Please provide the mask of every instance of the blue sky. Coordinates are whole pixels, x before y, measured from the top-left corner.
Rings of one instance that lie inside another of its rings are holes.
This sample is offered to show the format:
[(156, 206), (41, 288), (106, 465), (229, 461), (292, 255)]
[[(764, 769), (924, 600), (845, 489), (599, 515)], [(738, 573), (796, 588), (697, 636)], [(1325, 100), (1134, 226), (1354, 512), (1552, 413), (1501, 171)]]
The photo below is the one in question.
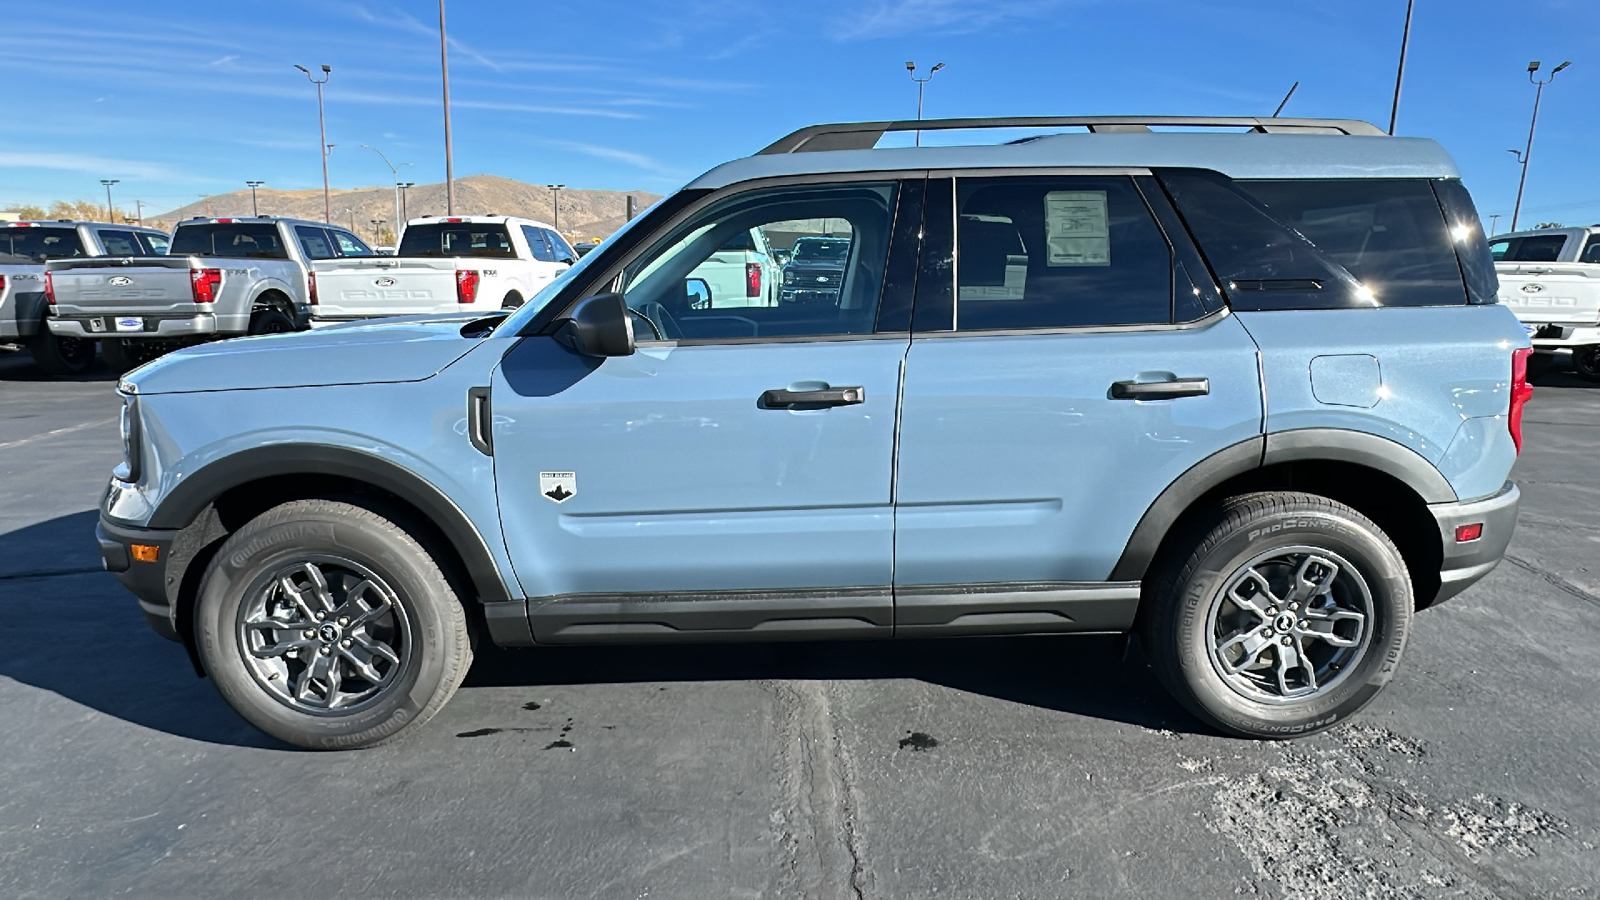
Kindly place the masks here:
[[(1231, 0), (808, 0), (758, 4), (705, 0), (564, 3), (449, 0), (456, 173), (490, 173), (576, 187), (669, 191), (709, 167), (810, 123), (914, 116), (916, 94), (903, 63), (948, 63), (928, 88), (928, 116), (1133, 113), (1269, 115), (1291, 83), (1302, 82), (1284, 115), (1352, 117), (1387, 122), (1405, 0)], [(86, 0), (25, 4), (0, 2), (8, 46), (0, 70), (11, 89), (0, 140), (0, 204), (103, 197), (99, 178), (120, 178), (118, 204), (138, 198), (157, 212), (258, 179), (281, 189), (320, 187), (314, 90), (291, 64), (334, 67), (326, 95), (331, 178), (335, 188), (387, 184), (389, 171), (362, 143), (377, 145), (415, 182), (443, 179), (435, 1), (425, 0), (272, 0), (263, 3), (167, 2), (139, 5)], [(1575, 61), (1545, 93), (1523, 219), (1600, 223), (1600, 4), (1590, 0), (1419, 0), (1398, 131), (1437, 138), (1456, 157), (1484, 215), (1511, 212), (1519, 168), (1506, 148), (1522, 147), (1534, 96), (1524, 73), (1528, 60)]]

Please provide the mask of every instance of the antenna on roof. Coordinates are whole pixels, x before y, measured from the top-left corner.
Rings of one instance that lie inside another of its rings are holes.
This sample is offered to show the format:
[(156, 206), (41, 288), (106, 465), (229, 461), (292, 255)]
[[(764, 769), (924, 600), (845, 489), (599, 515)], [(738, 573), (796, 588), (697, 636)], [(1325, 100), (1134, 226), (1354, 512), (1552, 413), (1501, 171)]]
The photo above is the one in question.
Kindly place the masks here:
[(1277, 118), (1284, 108), (1298, 87), (1300, 82), (1296, 81), (1291, 87), (1272, 115), (1272, 118)]

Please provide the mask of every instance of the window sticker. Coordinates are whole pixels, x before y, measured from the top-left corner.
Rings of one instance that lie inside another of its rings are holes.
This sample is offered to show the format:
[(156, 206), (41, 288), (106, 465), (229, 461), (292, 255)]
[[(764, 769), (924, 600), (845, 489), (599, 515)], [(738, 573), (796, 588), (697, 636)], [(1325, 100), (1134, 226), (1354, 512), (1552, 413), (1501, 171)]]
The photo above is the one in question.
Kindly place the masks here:
[(1052, 191), (1045, 195), (1047, 266), (1055, 267), (1107, 266), (1111, 265), (1107, 191)]

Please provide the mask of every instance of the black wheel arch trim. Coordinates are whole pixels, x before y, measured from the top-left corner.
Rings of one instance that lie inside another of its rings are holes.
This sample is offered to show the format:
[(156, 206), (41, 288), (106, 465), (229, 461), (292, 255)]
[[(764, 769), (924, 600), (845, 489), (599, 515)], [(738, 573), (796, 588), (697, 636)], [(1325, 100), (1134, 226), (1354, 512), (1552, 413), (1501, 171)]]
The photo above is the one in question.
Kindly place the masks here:
[(1458, 499), (1450, 484), (1432, 463), (1410, 448), (1389, 439), (1372, 434), (1341, 429), (1307, 428), (1261, 435), (1233, 444), (1192, 466), (1162, 492), (1141, 517), (1108, 581), (1142, 581), (1163, 540), (1181, 515), (1207, 493), (1228, 480), (1258, 468), (1299, 461), (1327, 461), (1351, 463), (1389, 475), (1407, 485), (1427, 504), (1453, 502)]
[(300, 475), (342, 477), (386, 491), (415, 507), (435, 525), (461, 558), (482, 603), (506, 602), (512, 598), (484, 539), (465, 514), (444, 493), (423, 478), (390, 461), (350, 449), (324, 445), (275, 445), (249, 449), (215, 460), (182, 480), (161, 502), (146, 524), (147, 528), (180, 530), (188, 526), (217, 498), (233, 488), (270, 477)]

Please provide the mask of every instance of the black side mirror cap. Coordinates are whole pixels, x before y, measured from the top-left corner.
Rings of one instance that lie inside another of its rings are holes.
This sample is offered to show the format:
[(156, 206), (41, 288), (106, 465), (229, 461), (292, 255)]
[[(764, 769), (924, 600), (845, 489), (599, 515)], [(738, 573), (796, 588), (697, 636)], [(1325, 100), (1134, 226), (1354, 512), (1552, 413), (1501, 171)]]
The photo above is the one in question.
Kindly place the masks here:
[(619, 293), (605, 293), (581, 299), (554, 331), (553, 338), (579, 355), (594, 357), (631, 356), (635, 351), (634, 337), (624, 296)]

